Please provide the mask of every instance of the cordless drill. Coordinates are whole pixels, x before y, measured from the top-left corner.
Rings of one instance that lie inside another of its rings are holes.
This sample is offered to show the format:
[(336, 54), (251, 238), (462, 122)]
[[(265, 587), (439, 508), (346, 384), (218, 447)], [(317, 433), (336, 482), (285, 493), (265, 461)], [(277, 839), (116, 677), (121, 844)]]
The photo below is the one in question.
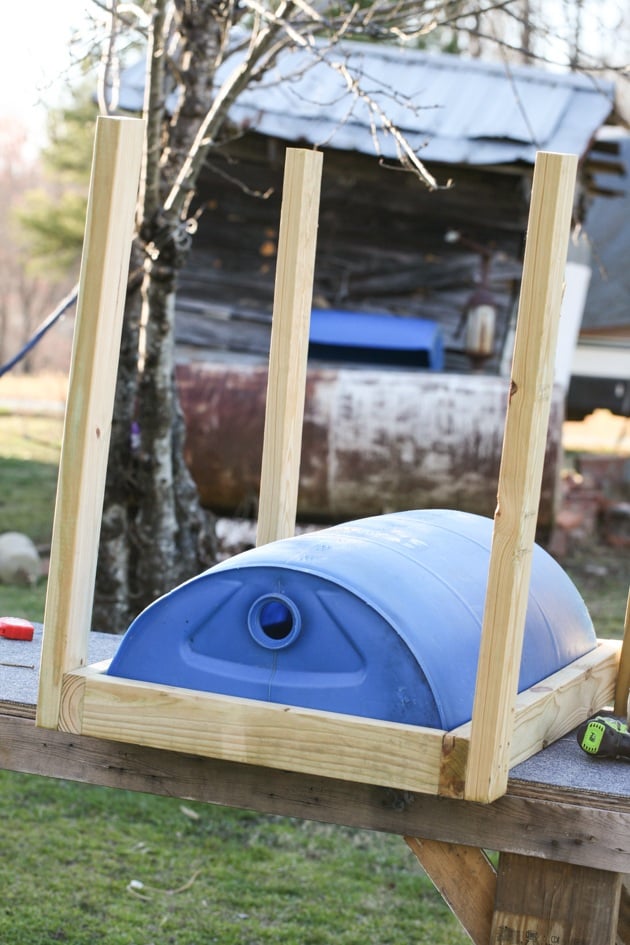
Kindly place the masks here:
[(598, 715), (586, 721), (579, 726), (576, 733), (578, 744), (588, 754), (596, 758), (625, 759), (630, 760), (630, 732), (626, 723), (613, 716)]

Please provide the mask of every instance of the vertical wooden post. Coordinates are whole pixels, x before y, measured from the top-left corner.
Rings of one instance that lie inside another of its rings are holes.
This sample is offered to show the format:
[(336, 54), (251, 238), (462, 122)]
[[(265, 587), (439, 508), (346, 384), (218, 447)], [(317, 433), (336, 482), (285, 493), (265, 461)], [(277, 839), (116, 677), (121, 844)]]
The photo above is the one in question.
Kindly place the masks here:
[(144, 120), (100, 117), (97, 122), (69, 384), (57, 492), (46, 603), (37, 718), (38, 726), (57, 728), (63, 674), (86, 663), (107, 462), (129, 260), (144, 135)]
[(514, 854), (502, 853), (499, 861), (496, 902), (489, 945), (506, 945), (516, 943), (557, 943), (561, 945), (584, 943), (591, 945), (614, 945), (618, 940), (617, 934), (622, 880), (621, 874), (608, 871)]
[(508, 407), (507, 411), (500, 472), (471, 729), (471, 739), (466, 771), (465, 798), (486, 803), (506, 792), (514, 711), (520, 667), (521, 654), (549, 415), (552, 394), (555, 351), (570, 228), (577, 163), (576, 156), (540, 152), (535, 163)]
[(444, 900), (467, 933), (474, 945), (489, 945), (496, 891), (496, 872), (484, 851), (471, 846), (409, 837), (405, 837), (406, 842)]
[(617, 941), (618, 945), (630, 945), (630, 878), (627, 874), (622, 877), (618, 925), (617, 930)]
[(257, 532), (257, 545), (293, 535), (297, 503), (308, 346), (323, 156), (320, 152), (287, 148), (280, 225), (269, 365)]
[(615, 694), (614, 711), (617, 716), (625, 716), (630, 715), (630, 588), (629, 588), (625, 614), (623, 640), (622, 645)]

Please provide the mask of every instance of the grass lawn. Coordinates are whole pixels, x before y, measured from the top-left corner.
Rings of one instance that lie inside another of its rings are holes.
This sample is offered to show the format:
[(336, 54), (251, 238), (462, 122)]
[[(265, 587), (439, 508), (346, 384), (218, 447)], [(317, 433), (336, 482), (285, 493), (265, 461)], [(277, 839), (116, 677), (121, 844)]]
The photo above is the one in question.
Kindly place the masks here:
[[(0, 413), (0, 532), (17, 531), (28, 535), (40, 550), (45, 553), (50, 545), (62, 426), (62, 419), (57, 417), (17, 416)], [(0, 585), (0, 615), (9, 615), (39, 620), (43, 618), (46, 584), (43, 578), (36, 586), (27, 588)]]
[(0, 414), (0, 531), (21, 531), (28, 535), (37, 545), (50, 543), (59, 457), (59, 444), (61, 433), (61, 422), (58, 418), (18, 417)]
[(0, 841), (3, 887), (0, 903), (0, 941), (5, 945), (25, 945), (105, 943), (112, 945), (238, 945), (329, 945), (407, 945), (425, 942), (435, 945), (462, 945), (469, 941), (401, 838), (131, 793), (0, 772)]

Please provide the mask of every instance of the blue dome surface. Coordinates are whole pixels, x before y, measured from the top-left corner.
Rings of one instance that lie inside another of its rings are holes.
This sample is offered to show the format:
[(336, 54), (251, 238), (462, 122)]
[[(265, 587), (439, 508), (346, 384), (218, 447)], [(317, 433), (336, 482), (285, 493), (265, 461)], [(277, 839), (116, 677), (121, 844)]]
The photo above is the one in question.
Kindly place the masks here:
[[(375, 516), (272, 543), (239, 554), (183, 584), (149, 606), (130, 626), (110, 667), (111, 675), (189, 688), (449, 730), (471, 719), (493, 525), (492, 519), (452, 510), (421, 510)], [(535, 546), (518, 691), (525, 690), (595, 648), (597, 640), (586, 606), (566, 572), (539, 546)]]

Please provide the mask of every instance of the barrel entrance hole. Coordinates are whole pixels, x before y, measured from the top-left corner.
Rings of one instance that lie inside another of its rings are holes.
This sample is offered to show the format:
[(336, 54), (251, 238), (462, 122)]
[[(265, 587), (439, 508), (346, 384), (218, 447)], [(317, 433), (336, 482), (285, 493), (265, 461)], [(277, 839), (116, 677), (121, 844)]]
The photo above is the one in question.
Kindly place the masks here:
[(261, 646), (271, 649), (277, 649), (287, 646), (295, 640), (301, 629), (301, 618), (298, 609), (290, 599), (282, 595), (265, 595), (257, 600), (251, 607), (248, 617), (248, 626), (253, 639)]

